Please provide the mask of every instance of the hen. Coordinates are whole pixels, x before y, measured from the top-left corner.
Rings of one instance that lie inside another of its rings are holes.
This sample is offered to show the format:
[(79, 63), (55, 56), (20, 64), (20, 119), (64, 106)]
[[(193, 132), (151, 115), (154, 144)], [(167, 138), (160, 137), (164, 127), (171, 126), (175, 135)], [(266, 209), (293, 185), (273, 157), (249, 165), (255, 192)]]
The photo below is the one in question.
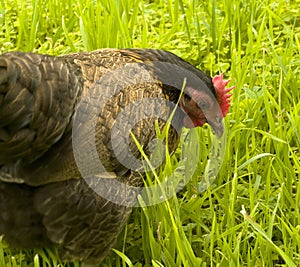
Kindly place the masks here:
[[(221, 75), (211, 78), (174, 54), (160, 50), (126, 49), (103, 49), (87, 53), (76, 53), (58, 57), (29, 53), (13, 52), (0, 55), (0, 233), (11, 247), (30, 248), (54, 246), (62, 260), (79, 260), (90, 263), (99, 262), (108, 254), (130, 213), (138, 191), (126, 192), (113, 183), (117, 181), (131, 188), (138, 188), (143, 185), (142, 165), (135, 162), (143, 157), (132, 136), (141, 144), (146, 155), (150, 155), (156, 134), (154, 125), (157, 118), (159, 127), (163, 128), (166, 120), (176, 110), (169, 133), (169, 149), (171, 153), (177, 148), (181, 128), (201, 126), (207, 121), (218, 136), (223, 134), (222, 118), (227, 114), (229, 106), (230, 89), (225, 88), (228, 82), (223, 80)], [(117, 202), (102, 195), (112, 197), (117, 196)], [(101, 162), (101, 168), (95, 162)], [(95, 190), (96, 186), (102, 193)], [(99, 185), (98, 181), (105, 181)]]

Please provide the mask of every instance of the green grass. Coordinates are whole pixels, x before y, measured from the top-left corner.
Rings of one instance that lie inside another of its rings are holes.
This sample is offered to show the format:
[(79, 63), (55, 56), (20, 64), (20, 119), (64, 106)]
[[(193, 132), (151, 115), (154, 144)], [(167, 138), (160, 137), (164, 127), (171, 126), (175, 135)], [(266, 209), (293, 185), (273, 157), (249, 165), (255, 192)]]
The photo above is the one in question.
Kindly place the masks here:
[[(223, 165), (215, 182), (206, 192), (199, 194), (196, 188), (205, 169), (208, 142), (207, 127), (193, 131), (200, 139), (199, 145), (203, 152), (198, 160), (196, 173), (186, 187), (178, 196), (158, 205), (134, 210), (130, 220), (121, 235), (115, 251), (103, 262), (104, 266), (300, 266), (300, 185), (299, 181), (300, 169), (300, 31), (299, 0), (257, 1), (217, 0), (201, 1), (195, 0), (135, 1), (123, 0), (83, 1), (68, 0), (64, 1), (48, 0), (0, 0), (0, 42), (1, 52), (16, 50), (31, 51), (56, 55), (77, 51), (87, 51), (104, 47), (129, 47), (160, 48), (172, 51), (211, 75), (224, 72), (226, 77), (230, 77), (235, 87), (231, 110), (225, 120), (227, 131), (227, 145)], [(55, 266), (59, 263), (50, 250), (29, 251), (9, 250), (3, 243), (0, 247), (0, 266)], [(160, 175), (169, 174), (176, 164), (176, 158), (172, 157)], [(79, 266), (79, 263), (70, 263), (65, 266)]]

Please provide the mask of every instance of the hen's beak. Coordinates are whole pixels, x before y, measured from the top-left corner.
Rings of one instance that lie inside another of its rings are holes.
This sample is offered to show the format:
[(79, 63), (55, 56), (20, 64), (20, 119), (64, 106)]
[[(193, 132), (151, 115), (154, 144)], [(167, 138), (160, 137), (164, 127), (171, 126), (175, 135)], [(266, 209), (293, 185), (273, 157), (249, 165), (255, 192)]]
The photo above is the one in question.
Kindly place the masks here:
[(208, 123), (212, 128), (214, 132), (217, 136), (218, 137), (220, 138), (223, 134), (224, 130), (223, 121), (222, 123), (222, 118), (216, 118), (215, 120), (211, 120), (207, 119)]

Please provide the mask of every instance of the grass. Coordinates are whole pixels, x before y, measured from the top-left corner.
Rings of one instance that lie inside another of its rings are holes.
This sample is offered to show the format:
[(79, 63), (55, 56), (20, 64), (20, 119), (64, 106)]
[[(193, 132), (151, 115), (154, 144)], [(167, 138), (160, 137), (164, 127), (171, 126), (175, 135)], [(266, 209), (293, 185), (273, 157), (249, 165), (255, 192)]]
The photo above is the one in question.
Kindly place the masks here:
[[(235, 87), (231, 110), (225, 120), (227, 131), (227, 144), (223, 165), (214, 184), (201, 195), (196, 189), (205, 168), (208, 142), (207, 127), (192, 132), (198, 136), (202, 153), (197, 163), (197, 170), (191, 181), (178, 196), (158, 205), (134, 210), (130, 220), (121, 235), (115, 251), (103, 262), (104, 266), (300, 266), (300, 185), (299, 181), (300, 167), (300, 55), (300, 33), (299, 0), (258, 1), (234, 0), (207, 1), (189, 0), (142, 1), (114, 0), (93, 1), (73, 0), (60, 1), (52, 0), (0, 0), (0, 42), (1, 52), (14, 50), (31, 51), (56, 55), (77, 51), (87, 51), (104, 47), (137, 47), (160, 48), (172, 51), (211, 75), (224, 72), (226, 77), (230, 77)], [(10, 250), (3, 243), (0, 247), (0, 266), (79, 266), (79, 263), (60, 264), (50, 250), (36, 250), (32, 251)], [(172, 172), (177, 160), (173, 156), (159, 176)]]

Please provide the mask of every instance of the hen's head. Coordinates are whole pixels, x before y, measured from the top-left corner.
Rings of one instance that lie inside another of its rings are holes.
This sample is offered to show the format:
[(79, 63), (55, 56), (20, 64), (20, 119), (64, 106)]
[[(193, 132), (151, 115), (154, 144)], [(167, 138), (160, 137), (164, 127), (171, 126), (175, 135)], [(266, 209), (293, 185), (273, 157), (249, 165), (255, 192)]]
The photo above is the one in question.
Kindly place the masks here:
[(223, 74), (215, 76), (211, 81), (214, 88), (214, 90), (209, 90), (202, 88), (195, 88), (192, 86), (186, 86), (183, 96), (180, 100), (179, 105), (186, 115), (183, 122), (185, 127), (190, 128), (199, 126), (203, 126), (206, 122), (209, 123), (217, 135), (220, 136), (223, 134), (223, 127), (222, 120), (228, 112), (230, 105), (230, 98), (232, 94), (228, 93), (235, 87), (226, 88), (226, 86), (231, 80), (223, 80)]
[[(123, 54), (130, 57), (135, 62), (141, 62), (142, 66), (151, 72), (157, 80), (162, 86), (166, 97), (174, 103), (178, 103), (185, 115), (183, 119), (183, 125), (188, 128), (200, 126), (208, 122), (219, 137), (223, 134), (223, 127), (222, 120), (226, 115), (230, 106), (230, 91), (235, 87), (225, 88), (231, 80), (223, 80), (223, 73), (212, 78), (174, 54), (163, 50), (150, 50), (132, 49), (122, 51)], [(183, 94), (180, 94), (185, 79), (186, 82)]]

